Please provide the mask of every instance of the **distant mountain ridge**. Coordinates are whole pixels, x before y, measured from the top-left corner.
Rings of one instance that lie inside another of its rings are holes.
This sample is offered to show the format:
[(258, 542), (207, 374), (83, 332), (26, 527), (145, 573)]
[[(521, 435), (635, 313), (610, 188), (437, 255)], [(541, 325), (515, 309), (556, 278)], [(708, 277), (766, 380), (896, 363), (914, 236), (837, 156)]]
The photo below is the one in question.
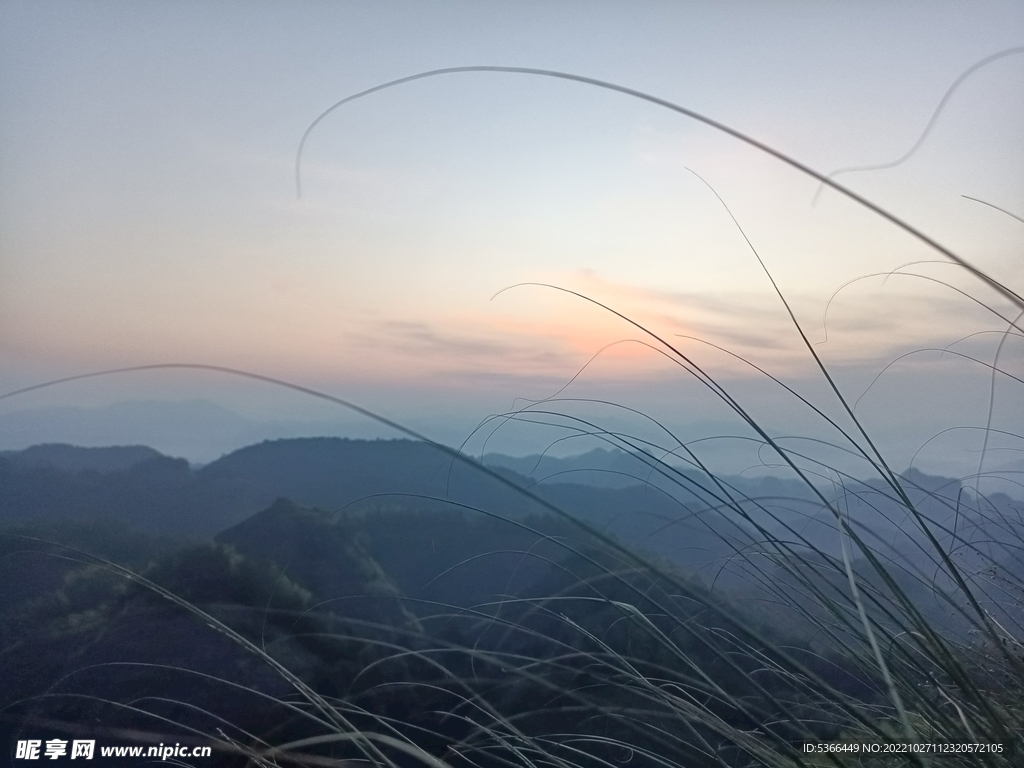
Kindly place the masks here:
[(632, 485), (642, 485), (650, 480), (653, 471), (640, 457), (623, 451), (596, 448), (588, 452), (566, 457), (556, 457), (548, 455), (533, 455), (517, 457), (494, 453), (484, 455), (482, 461), (487, 466), (507, 469), (540, 482), (582, 484), (601, 487), (622, 488)]
[(18, 465), (29, 467), (46, 467), (73, 472), (82, 471), (93, 471), (104, 473), (125, 471), (143, 462), (164, 457), (161, 453), (149, 447), (140, 445), (99, 447), (83, 447), (60, 443), (38, 445), (19, 451), (0, 451), (0, 458), (6, 458)]
[(374, 428), (342, 418), (328, 421), (285, 418), (251, 418), (212, 402), (203, 400), (167, 401), (142, 401), (121, 402), (99, 407), (58, 406), (0, 413), (0, 448), (21, 451), (23, 446), (51, 443), (68, 443), (81, 446), (148, 445), (166, 455), (186, 457), (191, 463), (204, 464), (245, 446), (267, 439), (337, 434), (371, 437), (377, 432)]
[[(243, 448), (200, 468), (145, 448), (82, 449), (71, 446), (41, 446), (0, 457), (0, 525), (39, 521), (115, 520), (150, 533), (205, 538), (236, 525), (282, 498), (330, 512), (386, 507), (436, 511), (456, 509), (520, 520), (549, 513), (544, 501), (627, 544), (667, 557), (684, 566), (707, 570), (713, 577), (740, 552), (757, 551), (762, 529), (782, 538), (835, 553), (840, 541), (835, 517), (811, 488), (791, 478), (720, 478), (721, 486), (693, 473), (681, 472), (675, 487), (634, 456), (605, 451), (564, 459), (485, 459), (500, 477), (474, 469), (474, 460), (460, 461), (433, 445), (407, 440), (359, 440), (323, 437), (270, 440)], [(998, 540), (1005, 535), (990, 521), (1013, 519), (1008, 513), (1016, 502), (998, 493), (981, 500), (955, 480), (909, 472), (907, 490), (939, 538), (969, 535), (971, 541)], [(893, 497), (892, 491), (877, 481), (851, 487), (837, 502), (867, 540), (913, 557), (930, 550), (919, 525)], [(608, 473), (629, 485), (602, 485), (600, 479)], [(503, 479), (544, 500), (540, 502), (509, 487)], [(533, 472), (533, 478), (517, 473), (514, 468)], [(588, 477), (598, 479), (593, 485), (577, 481)], [(980, 508), (987, 505), (998, 513), (990, 515)], [(594, 460), (598, 469), (587, 469), (586, 461)]]
[[(232, 453), (201, 468), (192, 468), (185, 460), (159, 456), (110, 474), (70, 472), (50, 466), (28, 466), (10, 457), (0, 459), (0, 524), (16, 524), (34, 520), (118, 520), (144, 531), (181, 536), (210, 536), (237, 524), (283, 497), (303, 505), (331, 511), (381, 505), (428, 510), (462, 509), (518, 519), (546, 514), (545, 506), (515, 491), (499, 478), (473, 469), (472, 462), (454, 461), (449, 454), (429, 444), (407, 440), (354, 440), (339, 438), (304, 438), (266, 441)], [(520, 487), (530, 487), (550, 503), (623, 540), (663, 550), (685, 560), (721, 556), (721, 540), (698, 521), (678, 518), (687, 511), (670, 497), (639, 485), (619, 489), (567, 484), (538, 485), (511, 470), (491, 470)], [(671, 529), (653, 539), (653, 534), (668, 523)]]

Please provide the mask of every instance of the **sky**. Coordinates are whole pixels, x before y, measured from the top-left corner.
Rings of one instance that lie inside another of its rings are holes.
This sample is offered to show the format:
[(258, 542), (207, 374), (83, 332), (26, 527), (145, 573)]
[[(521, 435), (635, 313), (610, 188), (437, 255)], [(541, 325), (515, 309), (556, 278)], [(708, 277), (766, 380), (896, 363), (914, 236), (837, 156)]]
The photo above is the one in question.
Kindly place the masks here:
[[(389, 80), (436, 68), (478, 65), (547, 68), (606, 80), (670, 100), (743, 132), (822, 172), (895, 160), (914, 145), (951, 85), (976, 61), (1024, 44), (1024, 6), (1017, 2), (673, 3), (6, 2), (0, 9), (0, 392), (103, 369), (169, 362), (225, 366), (282, 379), (355, 402), (450, 444), (483, 439), (473, 428), (487, 417), (559, 393), (560, 403), (534, 407), (641, 434), (657, 419), (683, 441), (751, 432), (639, 323), (713, 376), (774, 434), (832, 440), (820, 419), (752, 365), (780, 379), (837, 419), (845, 418), (772, 286), (774, 279), (823, 362), (897, 466), (918, 457), (928, 468), (967, 472), (977, 460), (982, 425), (1021, 432), (1020, 382), (990, 368), (1012, 305), (898, 228), (747, 145), (663, 108), (577, 83), (500, 73), (455, 74), (406, 84), (345, 105), (318, 124), (303, 147), (300, 199), (295, 186), (296, 151), (307, 126), (332, 103)], [(1024, 213), (1024, 55), (1016, 52), (975, 71), (950, 95), (920, 149), (898, 167), (835, 177), (1020, 292), (1024, 235)], [(125, 402), (205, 402), (266, 422), (322, 423), (334, 433), (395, 434), (337, 407), (278, 387), (213, 372), (164, 370), (96, 378), (0, 400), (0, 448), (25, 447), (32, 431), (2, 434), (11, 414), (70, 406), (99, 408)], [(515, 453), (542, 449), (565, 431), (505, 422), (492, 443)], [(1020, 378), (1024, 346), (1012, 336), (1000, 348), (999, 368)], [(1020, 461), (1019, 440), (990, 444), (994, 463)], [(592, 437), (559, 445), (587, 450)]]

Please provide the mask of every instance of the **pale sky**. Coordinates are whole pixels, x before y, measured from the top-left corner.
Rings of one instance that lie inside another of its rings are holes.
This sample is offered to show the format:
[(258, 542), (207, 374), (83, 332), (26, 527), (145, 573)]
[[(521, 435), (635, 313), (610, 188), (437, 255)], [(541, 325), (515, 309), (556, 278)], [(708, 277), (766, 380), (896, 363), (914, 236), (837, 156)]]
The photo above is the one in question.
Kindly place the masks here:
[[(655, 106), (577, 84), (502, 74), (461, 74), (408, 84), (344, 106), (318, 125), (304, 148), (302, 200), (294, 191), (294, 156), (305, 127), (328, 106), (351, 93), (427, 69), (484, 64), (548, 68), (604, 79), (679, 103), (753, 136), (821, 171), (893, 160), (913, 145), (949, 86), (975, 61), (1024, 43), (1024, 4), (1007, 3), (603, 3), (1, 2), (0, 23), (0, 387), (4, 392), (55, 377), (141, 363), (192, 362), (237, 367), (323, 389), (457, 442), (482, 416), (558, 390), (606, 343), (642, 335), (628, 324), (572, 296), (535, 287), (493, 294), (520, 282), (549, 282), (587, 295), (647, 324), (732, 385), (780, 434), (811, 429), (779, 403), (778, 391), (735, 360), (681, 334), (723, 345), (832, 406), (765, 275), (720, 203), (690, 169), (707, 181), (728, 204), (853, 401), (885, 365), (908, 350), (947, 346), (975, 332), (1006, 328), (961, 294), (930, 281), (906, 277), (868, 278), (842, 289), (824, 317), (828, 299), (849, 280), (937, 256), (905, 234), (829, 191), (812, 205), (817, 184), (733, 139)], [(1020, 292), (1024, 224), (964, 195), (1024, 216), (1024, 55), (1009, 55), (977, 71), (955, 91), (921, 149), (899, 168), (838, 177)], [(894, 365), (861, 401), (864, 414), (902, 460), (941, 429), (986, 421), (990, 371), (951, 354), (921, 353)], [(162, 373), (77, 384), (0, 402), (0, 415), (22, 409), (149, 399), (206, 399), (255, 417), (329, 418), (321, 407), (292, 394), (196, 373)], [(666, 359), (634, 344), (619, 344), (604, 354), (562, 395), (611, 398), (679, 427), (730, 419)], [(926, 263), (910, 270), (950, 282), (1006, 313), (1008, 304), (952, 266)], [(1020, 432), (1020, 385), (1001, 377), (993, 413), (1001, 428)], [(999, 336), (986, 332), (952, 348), (991, 361)], [(935, 467), (978, 447), (969, 441), (933, 451)], [(1011, 339), (1001, 363), (1021, 376), (1022, 345)]]

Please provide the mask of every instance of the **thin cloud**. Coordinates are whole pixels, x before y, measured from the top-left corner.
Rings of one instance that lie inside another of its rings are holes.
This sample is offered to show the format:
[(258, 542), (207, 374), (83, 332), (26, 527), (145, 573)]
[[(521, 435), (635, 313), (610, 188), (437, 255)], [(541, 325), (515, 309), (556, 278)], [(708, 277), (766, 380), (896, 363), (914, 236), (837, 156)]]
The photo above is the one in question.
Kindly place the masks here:
[(379, 323), (379, 333), (362, 337), (363, 343), (375, 346), (383, 346), (391, 350), (424, 358), (440, 364), (474, 365), (489, 362), (499, 362), (506, 366), (510, 360), (517, 365), (528, 365), (541, 368), (564, 367), (571, 364), (573, 358), (568, 354), (551, 349), (549, 340), (546, 348), (520, 341), (512, 342), (494, 336), (470, 335), (443, 332), (423, 322), (396, 320)]

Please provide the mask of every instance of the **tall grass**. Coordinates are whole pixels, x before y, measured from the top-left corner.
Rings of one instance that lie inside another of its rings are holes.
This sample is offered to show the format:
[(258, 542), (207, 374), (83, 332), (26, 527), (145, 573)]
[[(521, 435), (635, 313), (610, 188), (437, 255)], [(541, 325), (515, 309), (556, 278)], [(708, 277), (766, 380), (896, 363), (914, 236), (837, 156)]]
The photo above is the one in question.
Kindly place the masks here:
[[(236, 732), (225, 722), (195, 732), (254, 765), (320, 764), (353, 761), (392, 766), (657, 766), (981, 765), (1012, 766), (1024, 761), (1024, 524), (1003, 500), (930, 487), (896, 471), (821, 357), (726, 202), (711, 187), (759, 263), (843, 418), (746, 360), (769, 386), (779, 386), (832, 433), (827, 448), (855, 459), (856, 473), (778, 438), (720, 379), (674, 341), (590, 296), (549, 285), (612, 314), (647, 336), (648, 343), (725, 404), (747, 431), (802, 486), (803, 496), (787, 500), (758, 498), (707, 465), (685, 438), (657, 421), (657, 439), (609, 429), (574, 412), (571, 397), (536, 401), (497, 417), (491, 425), (537, 422), (629, 452), (645, 467), (636, 477), (674, 498), (730, 550), (725, 588), (703, 582), (575, 520), (535, 488), (523, 488), (464, 454), (330, 394), (254, 373), (206, 365), (165, 364), (93, 373), (0, 395), (0, 399), (84, 377), (162, 368), (193, 368), (247, 377), (349, 408), (445, 451), (452, 460), (505, 484), (509, 492), (581, 530), (577, 537), (551, 533), (534, 520), (514, 519), (508, 523), (537, 537), (538, 548), (521, 554), (555, 564), (551, 593), (510, 596), (479, 606), (418, 605), (421, 627), (378, 626), (328, 617), (295, 630), (319, 638), (321, 654), (349, 653), (353, 644), (373, 649), (373, 658), (346, 692), (327, 695), (226, 619), (119, 565), (63, 549), (62, 556), (86, 559), (187, 611), (264, 663), (291, 689), (274, 697), (249, 687), (239, 693), (288, 714), (288, 737)], [(335, 108), (378, 91), (428, 77), (475, 71), (561, 78), (639, 98), (725, 132), (810, 176), (917, 238), (977, 279), (981, 295), (970, 294), (1001, 321), (1000, 333), (1024, 333), (1019, 316), (1008, 316), (996, 301), (1024, 310), (1022, 296), (909, 224), (824, 175), (740, 132), (673, 103), (618, 85), (566, 73), (521, 68), (463, 67), (423, 73), (374, 87), (336, 103), (313, 122), (299, 144)], [(803, 744), (895, 744), (1001, 745), (1002, 750), (938, 755), (925, 750), (869, 755), (852, 751), (807, 752)], [(155, 733), (176, 725), (147, 702), (110, 702), (149, 720)], [(821, 511), (835, 547), (797, 521), (802, 509)], [(478, 516), (495, 514), (444, 499), (430, 500)], [(875, 525), (888, 516), (900, 539), (884, 538)], [(204, 681), (230, 689), (239, 685), (228, 678)], [(402, 702), (416, 702), (416, 717), (403, 715)], [(991, 370), (1019, 383), (996, 359)], [(317, 610), (289, 608), (307, 620)], [(609, 413), (626, 407), (606, 402)]]

